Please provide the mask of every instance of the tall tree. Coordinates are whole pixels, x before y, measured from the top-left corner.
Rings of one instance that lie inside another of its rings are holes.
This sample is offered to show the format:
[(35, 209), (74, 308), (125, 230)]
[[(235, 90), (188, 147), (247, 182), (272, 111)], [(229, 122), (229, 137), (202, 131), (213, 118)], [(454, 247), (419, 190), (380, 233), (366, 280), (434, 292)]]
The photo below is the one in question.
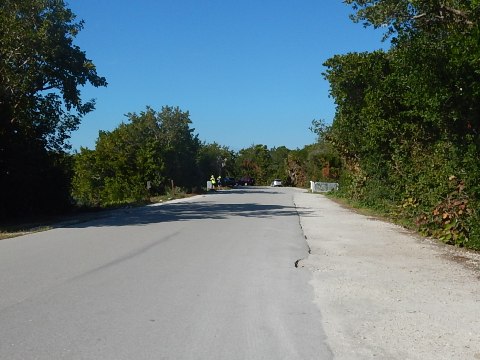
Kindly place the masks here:
[(173, 181), (177, 185), (183, 187), (191, 187), (198, 184), (197, 157), (201, 144), (197, 134), (194, 133), (195, 129), (190, 127), (192, 122), (188, 111), (184, 112), (178, 107), (164, 106), (161, 111), (157, 114), (157, 120), (159, 124), (160, 138), (160, 142), (164, 152), (166, 173), (167, 178)]
[(271, 160), (270, 165), (268, 170), (271, 180), (276, 179), (281, 179), (284, 184), (288, 184), (287, 173), (287, 160), (290, 150), (284, 146), (276, 147), (270, 149), (270, 156)]
[[(82, 116), (94, 109), (94, 100), (83, 102), (81, 98), (80, 87), (88, 83), (94, 86), (106, 86), (106, 79), (99, 76), (93, 63), (80, 48), (72, 42), (83, 26), (83, 21), (76, 22), (74, 13), (60, 0), (0, 0), (0, 187), (1, 195), (0, 216), (28, 211), (45, 210), (56, 205), (52, 202), (38, 203), (31, 194), (54, 192), (63, 187), (51, 186), (45, 173), (60, 165), (56, 160), (68, 146), (69, 134), (78, 127)], [(68, 191), (63, 196), (68, 199)]]

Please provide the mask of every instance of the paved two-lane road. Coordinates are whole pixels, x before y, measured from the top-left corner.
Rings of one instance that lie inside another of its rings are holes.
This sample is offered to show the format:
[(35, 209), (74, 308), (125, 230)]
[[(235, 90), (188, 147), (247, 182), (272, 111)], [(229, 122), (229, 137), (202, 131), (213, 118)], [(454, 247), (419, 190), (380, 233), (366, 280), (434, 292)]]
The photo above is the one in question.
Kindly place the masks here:
[(332, 359), (323, 330), (320, 310), (313, 302), (314, 296), (310, 281), (313, 274), (304, 268), (294, 268), (295, 261), (309, 255), (293, 200), (296, 189), (245, 188), (211, 194), (168, 204), (123, 210), (90, 222), (7, 240), (0, 241), (0, 359), (222, 359)]

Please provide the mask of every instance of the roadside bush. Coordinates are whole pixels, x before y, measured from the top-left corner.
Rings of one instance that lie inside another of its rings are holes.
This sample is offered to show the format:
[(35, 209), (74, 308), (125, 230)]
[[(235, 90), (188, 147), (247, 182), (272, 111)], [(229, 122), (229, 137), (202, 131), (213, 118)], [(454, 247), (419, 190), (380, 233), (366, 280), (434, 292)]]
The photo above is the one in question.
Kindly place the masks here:
[(441, 201), (437, 204), (431, 212), (420, 215), (417, 220), (420, 230), (426, 235), (431, 235), (448, 244), (463, 246), (467, 245), (470, 237), (470, 224), (469, 219), (472, 215), (472, 211), (469, 197), (466, 192), (464, 182), (452, 175), (448, 178), (451, 192)]

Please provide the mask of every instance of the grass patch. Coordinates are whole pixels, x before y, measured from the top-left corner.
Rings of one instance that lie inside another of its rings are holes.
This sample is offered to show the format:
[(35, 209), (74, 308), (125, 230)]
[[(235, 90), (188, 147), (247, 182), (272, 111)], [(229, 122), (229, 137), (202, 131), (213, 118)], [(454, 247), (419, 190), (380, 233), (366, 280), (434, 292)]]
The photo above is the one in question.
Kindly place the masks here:
[(51, 224), (53, 224), (58, 217), (41, 217), (35, 218), (33, 217), (28, 219), (20, 219), (12, 220), (7, 223), (0, 223), (0, 240), (11, 238), (28, 234), (49, 230), (52, 228)]
[(418, 232), (418, 228), (414, 222), (409, 219), (399, 217), (394, 215), (391, 211), (384, 208), (383, 209), (370, 207), (358, 201), (353, 200), (340, 196), (334, 192), (330, 192), (323, 194), (341, 206), (362, 215), (369, 217), (375, 218), (386, 222), (390, 222), (401, 226), (413, 231)]

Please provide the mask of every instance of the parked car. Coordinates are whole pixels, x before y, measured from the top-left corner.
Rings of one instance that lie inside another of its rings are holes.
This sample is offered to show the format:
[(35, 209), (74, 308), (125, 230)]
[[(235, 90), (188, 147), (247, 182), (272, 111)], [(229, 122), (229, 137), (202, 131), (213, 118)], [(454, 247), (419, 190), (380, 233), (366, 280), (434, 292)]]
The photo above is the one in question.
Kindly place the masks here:
[(282, 183), (281, 179), (274, 179), (272, 183), (271, 184), (272, 187), (279, 187), (283, 186)]
[(233, 186), (237, 185), (237, 181), (234, 178), (230, 177), (229, 177), (222, 178), (222, 182), (221, 180), (222, 186), (230, 187), (234, 187)]
[(249, 177), (243, 177), (237, 181), (238, 185), (253, 186), (255, 184), (255, 180), (253, 178)]

